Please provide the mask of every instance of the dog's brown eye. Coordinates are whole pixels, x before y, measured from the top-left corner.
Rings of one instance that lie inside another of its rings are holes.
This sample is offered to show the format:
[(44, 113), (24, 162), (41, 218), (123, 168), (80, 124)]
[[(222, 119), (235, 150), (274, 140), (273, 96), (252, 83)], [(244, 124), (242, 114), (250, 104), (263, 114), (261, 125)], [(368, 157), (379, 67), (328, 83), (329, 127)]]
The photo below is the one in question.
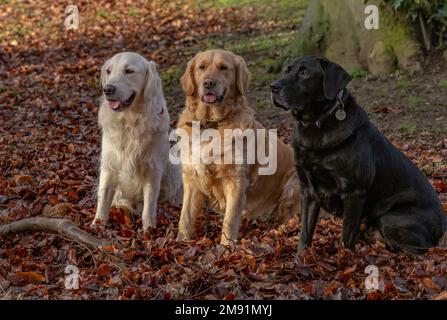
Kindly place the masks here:
[(298, 76), (304, 78), (308, 77), (308, 71), (306, 69), (302, 69), (298, 71)]
[(126, 69), (125, 72), (127, 74), (135, 73), (134, 72), (134, 70), (130, 69)]
[(220, 68), (220, 70), (226, 70), (229, 68), (225, 65), (221, 65)]
[(200, 66), (199, 64), (199, 69), (203, 70), (204, 68), (205, 70), (205, 65), (201, 64)]
[(110, 75), (110, 71), (111, 73), (110, 69), (106, 69), (107, 76), (108, 75)]

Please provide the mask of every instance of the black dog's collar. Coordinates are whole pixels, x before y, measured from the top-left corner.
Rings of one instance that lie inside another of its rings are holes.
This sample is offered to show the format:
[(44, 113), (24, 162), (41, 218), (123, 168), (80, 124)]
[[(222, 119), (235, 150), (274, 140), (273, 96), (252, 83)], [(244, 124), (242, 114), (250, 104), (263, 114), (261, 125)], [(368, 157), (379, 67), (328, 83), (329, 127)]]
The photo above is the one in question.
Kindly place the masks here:
[(344, 105), (343, 101), (344, 89), (342, 89), (338, 94), (335, 102), (315, 123), (316, 128), (320, 128), (323, 121), (324, 121), (337, 109), (337, 115), (336, 113), (337, 120), (342, 121), (346, 118), (346, 113), (344, 110)]

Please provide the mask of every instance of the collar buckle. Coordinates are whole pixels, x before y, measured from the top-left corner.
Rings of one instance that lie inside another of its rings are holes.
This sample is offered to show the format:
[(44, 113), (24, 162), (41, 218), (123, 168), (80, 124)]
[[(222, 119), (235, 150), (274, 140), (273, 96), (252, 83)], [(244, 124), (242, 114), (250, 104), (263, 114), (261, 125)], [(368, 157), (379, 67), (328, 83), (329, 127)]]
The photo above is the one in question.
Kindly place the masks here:
[(325, 120), (336, 110), (335, 116), (338, 121), (342, 121), (346, 119), (346, 113), (344, 109), (343, 97), (344, 93), (344, 89), (342, 89), (337, 95), (337, 97), (335, 103), (330, 107), (328, 111), (321, 116), (315, 123), (316, 128), (320, 128), (323, 121)]

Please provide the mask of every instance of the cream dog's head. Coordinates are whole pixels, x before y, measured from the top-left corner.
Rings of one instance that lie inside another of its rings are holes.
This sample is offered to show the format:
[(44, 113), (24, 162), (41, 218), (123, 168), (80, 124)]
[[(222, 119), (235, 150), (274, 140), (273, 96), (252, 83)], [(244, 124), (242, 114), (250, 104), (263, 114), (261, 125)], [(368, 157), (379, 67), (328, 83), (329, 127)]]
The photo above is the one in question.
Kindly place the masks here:
[(106, 61), (101, 70), (101, 82), (103, 95), (109, 107), (114, 111), (123, 111), (128, 109), (140, 102), (148, 101), (155, 88), (160, 81), (155, 62), (149, 61), (139, 54), (134, 52), (124, 52), (115, 55), (110, 59)]

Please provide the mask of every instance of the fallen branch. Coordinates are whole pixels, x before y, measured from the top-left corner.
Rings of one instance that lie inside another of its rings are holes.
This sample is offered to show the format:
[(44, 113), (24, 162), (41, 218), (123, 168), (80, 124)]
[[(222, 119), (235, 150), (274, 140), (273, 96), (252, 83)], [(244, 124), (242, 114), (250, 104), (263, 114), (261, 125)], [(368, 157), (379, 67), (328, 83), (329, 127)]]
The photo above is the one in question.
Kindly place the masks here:
[(77, 227), (69, 219), (35, 217), (16, 221), (5, 225), (0, 226), (0, 236), (4, 236), (17, 233), (32, 231), (43, 231), (57, 233), (92, 249), (101, 249), (101, 247), (109, 245)]

